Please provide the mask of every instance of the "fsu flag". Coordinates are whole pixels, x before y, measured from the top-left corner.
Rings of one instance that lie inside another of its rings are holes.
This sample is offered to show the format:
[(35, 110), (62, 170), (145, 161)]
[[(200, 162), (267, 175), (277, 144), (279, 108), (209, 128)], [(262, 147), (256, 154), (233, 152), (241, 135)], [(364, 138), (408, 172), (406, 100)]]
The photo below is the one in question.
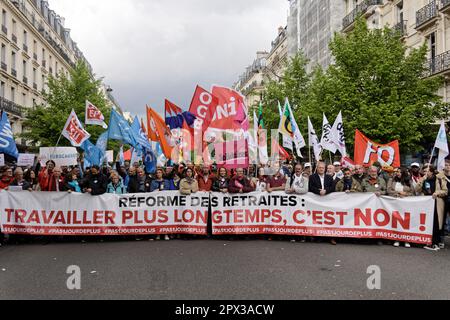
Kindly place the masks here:
[(94, 105), (88, 101), (86, 99), (85, 124), (88, 125), (97, 125), (101, 126), (106, 129), (108, 128), (107, 124), (105, 123), (105, 119), (101, 111)]
[(373, 163), (378, 162), (383, 166), (388, 166), (396, 168), (401, 166), (399, 146), (399, 141), (395, 141), (385, 145), (378, 144), (370, 140), (365, 136), (358, 130), (356, 130), (355, 141), (355, 165), (362, 165), (366, 167), (373, 165)]
[(224, 167), (227, 169), (248, 168), (249, 164), (249, 151), (248, 142), (246, 138), (241, 140), (233, 141), (222, 143), (217, 143), (215, 146), (215, 151), (216, 159), (218, 167)]
[(63, 130), (62, 135), (69, 140), (74, 147), (80, 147), (84, 142), (90, 138), (90, 134), (84, 129), (73, 109), (65, 125)]

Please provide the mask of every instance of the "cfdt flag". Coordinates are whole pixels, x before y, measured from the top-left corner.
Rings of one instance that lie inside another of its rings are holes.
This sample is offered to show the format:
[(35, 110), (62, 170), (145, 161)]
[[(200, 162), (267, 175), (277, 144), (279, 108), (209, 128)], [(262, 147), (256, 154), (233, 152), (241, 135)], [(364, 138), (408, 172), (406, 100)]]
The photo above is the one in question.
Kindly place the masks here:
[(106, 123), (105, 124), (105, 119), (102, 113), (95, 105), (90, 102), (86, 100), (85, 122), (86, 125), (96, 125), (103, 126), (103, 128), (107, 129), (108, 127)]
[(374, 142), (370, 140), (358, 130), (356, 130), (355, 141), (355, 154), (354, 161), (356, 165), (362, 165), (366, 167), (373, 165), (373, 163), (378, 162), (383, 166), (388, 166), (396, 168), (401, 166), (399, 146), (399, 142), (395, 141), (385, 145), (379, 144)]
[(66, 123), (62, 132), (62, 135), (69, 140), (74, 147), (80, 147), (85, 141), (89, 139), (91, 135), (84, 129), (76, 114), (73, 109)]
[(8, 154), (9, 155), (17, 159), (19, 155), (19, 154), (13, 135), (10, 123), (6, 113), (5, 112), (1, 112), (0, 127), (0, 153)]
[(437, 149), (439, 150), (438, 162), (437, 169), (440, 171), (444, 170), (445, 166), (445, 161), (448, 156), (450, 153), (449, 152), (447, 136), (446, 130), (444, 121), (443, 123), (442, 121), (440, 128), (435, 144), (434, 150)]
[(85, 150), (84, 151), (84, 157), (88, 162), (91, 166), (94, 165), (100, 166), (102, 164), (104, 155), (102, 151), (95, 145), (88, 140), (87, 140), (81, 145), (81, 149)]
[(142, 151), (142, 152), (146, 149), (151, 149), (152, 147), (147, 136), (142, 128), (141, 124), (137, 116), (135, 118), (131, 126), (132, 131), (134, 138), (137, 143), (136, 147)]
[(109, 128), (108, 133), (110, 140), (115, 140), (120, 141), (131, 146), (135, 147), (137, 143), (135, 139), (131, 128), (129, 123), (118, 113), (113, 109), (111, 113)]

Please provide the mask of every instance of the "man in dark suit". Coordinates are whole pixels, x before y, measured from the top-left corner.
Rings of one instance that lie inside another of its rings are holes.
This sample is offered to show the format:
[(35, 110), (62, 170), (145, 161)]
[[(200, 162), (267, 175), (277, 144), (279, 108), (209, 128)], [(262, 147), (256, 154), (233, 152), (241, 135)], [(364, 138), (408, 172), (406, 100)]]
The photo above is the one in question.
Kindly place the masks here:
[(310, 192), (320, 196), (325, 196), (334, 192), (335, 190), (335, 186), (334, 182), (333, 177), (325, 174), (326, 166), (324, 162), (319, 162), (317, 166), (317, 172), (310, 177), (309, 184), (309, 190)]

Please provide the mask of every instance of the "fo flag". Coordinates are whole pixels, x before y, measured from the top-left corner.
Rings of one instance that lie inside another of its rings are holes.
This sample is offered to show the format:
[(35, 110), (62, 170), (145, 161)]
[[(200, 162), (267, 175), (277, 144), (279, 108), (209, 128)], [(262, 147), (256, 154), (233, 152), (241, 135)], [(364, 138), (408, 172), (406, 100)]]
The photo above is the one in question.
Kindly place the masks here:
[(107, 129), (108, 127), (106, 123), (105, 124), (105, 119), (101, 111), (94, 105), (90, 102), (86, 100), (85, 123), (87, 125), (96, 125), (103, 126), (103, 128)]
[(441, 172), (445, 167), (445, 160), (450, 153), (449, 152), (447, 136), (446, 130), (444, 121), (441, 124), (440, 130), (435, 143), (435, 149), (439, 149), (439, 153), (437, 169)]
[(74, 147), (80, 147), (84, 142), (90, 138), (90, 134), (84, 129), (76, 114), (73, 109), (66, 123), (62, 132), (62, 135), (69, 140)]
[(378, 144), (370, 140), (365, 136), (358, 130), (356, 130), (355, 141), (355, 158), (354, 160), (356, 165), (362, 165), (366, 167), (373, 165), (373, 163), (378, 162), (383, 166), (400, 167), (401, 163), (400, 159), (399, 142), (395, 141), (385, 145)]
[(8, 154), (9, 155), (17, 159), (19, 155), (19, 154), (13, 135), (10, 123), (6, 113), (5, 112), (1, 112), (0, 127), (0, 153)]

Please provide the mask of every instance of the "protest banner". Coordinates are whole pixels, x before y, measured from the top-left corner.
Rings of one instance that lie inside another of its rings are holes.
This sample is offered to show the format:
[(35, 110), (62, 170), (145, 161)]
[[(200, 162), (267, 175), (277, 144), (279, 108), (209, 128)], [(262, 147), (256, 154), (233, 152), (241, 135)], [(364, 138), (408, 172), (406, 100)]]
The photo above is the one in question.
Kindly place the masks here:
[(40, 152), (41, 166), (45, 166), (47, 161), (52, 160), (56, 163), (57, 166), (70, 166), (77, 165), (78, 154), (76, 148), (72, 147), (58, 147), (56, 148), (53, 147), (49, 148), (40, 148)]
[(206, 235), (210, 197), (208, 193), (201, 192), (191, 196), (183, 196), (176, 192), (167, 192), (154, 194), (118, 195), (107, 194), (95, 197), (83, 194), (32, 192), (34, 193), (17, 193), (2, 191), (0, 195), (0, 220), (2, 233), (9, 234), (48, 235), (73, 236), (150, 235), (181, 234)]
[(114, 163), (114, 152), (113, 150), (109, 150), (107, 151), (106, 152), (106, 158), (108, 163)]
[(4, 154), (0, 154), (0, 167), (3, 166), (5, 166), (5, 159)]
[(380, 198), (373, 194), (349, 194), (338, 193), (330, 195), (324, 198), (311, 194), (299, 196), (276, 193), (255, 193), (243, 195), (235, 195), (213, 194), (211, 199), (212, 211), (212, 226), (214, 235), (256, 234), (302, 236), (311, 236), (315, 237), (383, 239), (422, 244), (430, 244), (432, 239), (434, 216), (434, 200), (430, 197), (415, 197), (400, 199), (385, 197)]
[(17, 166), (26, 167), (30, 167), (34, 166), (35, 155), (33, 154), (19, 154), (18, 160), (17, 162)]

